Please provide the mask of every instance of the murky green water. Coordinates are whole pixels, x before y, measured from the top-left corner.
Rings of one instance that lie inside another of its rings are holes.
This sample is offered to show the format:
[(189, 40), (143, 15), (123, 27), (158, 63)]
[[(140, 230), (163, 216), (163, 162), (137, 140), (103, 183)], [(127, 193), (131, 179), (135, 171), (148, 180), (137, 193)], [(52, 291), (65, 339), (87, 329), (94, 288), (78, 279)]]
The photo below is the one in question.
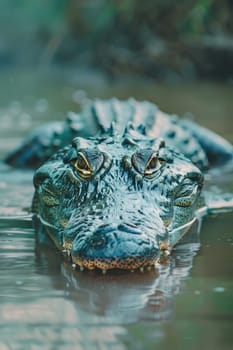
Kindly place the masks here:
[[(119, 275), (106, 275), (75, 271), (67, 265), (56, 251), (38, 248), (36, 244), (30, 218), (25, 209), (29, 206), (33, 190), (32, 183), (32, 172), (13, 170), (2, 164), (0, 168), (0, 235), (1, 239), (0, 252), (0, 349), (63, 349), (133, 349), (210, 349), (215, 350), (232, 348), (233, 340), (232, 328), (233, 324), (233, 237), (232, 233), (233, 219), (232, 214), (226, 214), (218, 217), (204, 219), (200, 236), (194, 232), (187, 241), (180, 245), (170, 258), (167, 265), (156, 267), (155, 271), (144, 273), (127, 273)], [(36, 126), (47, 120), (62, 119), (68, 110), (78, 110), (79, 102), (85, 100), (87, 91), (88, 97), (125, 97), (134, 96), (141, 99), (149, 99), (158, 103), (163, 110), (182, 114), (187, 111), (192, 112), (198, 121), (226, 136), (229, 140), (233, 140), (232, 112), (233, 108), (233, 86), (216, 85), (205, 83), (201, 84), (169, 86), (139, 81), (111, 82), (96, 74), (85, 74), (77, 72), (30, 71), (22, 72), (1, 72), (0, 91), (0, 154), (1, 158), (20, 141), (23, 136)], [(232, 174), (216, 178), (218, 186), (232, 190), (233, 186)]]

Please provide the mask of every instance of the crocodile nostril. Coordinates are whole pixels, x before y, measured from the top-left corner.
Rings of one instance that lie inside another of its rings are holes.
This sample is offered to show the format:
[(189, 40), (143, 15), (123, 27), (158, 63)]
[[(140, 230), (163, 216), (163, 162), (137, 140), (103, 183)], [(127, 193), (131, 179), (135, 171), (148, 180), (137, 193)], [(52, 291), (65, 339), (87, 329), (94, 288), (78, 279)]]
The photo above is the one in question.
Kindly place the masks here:
[(135, 225), (131, 224), (122, 223), (118, 225), (118, 229), (121, 231), (128, 233), (137, 234), (141, 234), (141, 232)]

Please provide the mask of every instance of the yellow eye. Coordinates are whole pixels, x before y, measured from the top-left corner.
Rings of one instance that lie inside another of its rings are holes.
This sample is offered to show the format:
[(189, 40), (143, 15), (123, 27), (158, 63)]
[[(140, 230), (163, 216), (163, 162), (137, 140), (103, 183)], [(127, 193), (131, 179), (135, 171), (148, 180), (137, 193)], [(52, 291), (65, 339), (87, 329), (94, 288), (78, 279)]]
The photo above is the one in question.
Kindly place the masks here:
[(152, 174), (161, 167), (161, 165), (156, 155), (152, 155), (150, 159), (148, 161), (145, 168), (144, 174), (146, 175), (150, 175)]
[(157, 171), (164, 165), (165, 161), (158, 156), (158, 152), (156, 150), (154, 153), (152, 149), (143, 149), (133, 154), (131, 159), (133, 167), (143, 176), (145, 176), (148, 178), (154, 178), (155, 176), (159, 176), (160, 172)]
[(85, 156), (82, 152), (79, 152), (77, 155), (77, 159), (75, 160), (74, 165), (75, 168), (81, 176), (85, 178), (88, 177), (92, 176), (93, 172), (93, 170)]

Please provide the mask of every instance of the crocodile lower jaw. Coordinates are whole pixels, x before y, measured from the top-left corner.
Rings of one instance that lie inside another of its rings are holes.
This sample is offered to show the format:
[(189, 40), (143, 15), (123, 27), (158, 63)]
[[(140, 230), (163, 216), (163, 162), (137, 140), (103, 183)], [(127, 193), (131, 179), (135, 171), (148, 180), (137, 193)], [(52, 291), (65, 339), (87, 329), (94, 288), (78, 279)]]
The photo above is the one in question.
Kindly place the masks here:
[(98, 269), (102, 270), (102, 272), (107, 272), (105, 271), (115, 269), (122, 270), (133, 270), (138, 269), (142, 270), (145, 268), (149, 268), (149, 269), (155, 266), (156, 259), (138, 258), (126, 258), (122, 259), (118, 258), (112, 259), (81, 259), (76, 257), (72, 255), (72, 262), (74, 263), (71, 265), (75, 268), (76, 266), (80, 268), (82, 271), (85, 267), (89, 270)]

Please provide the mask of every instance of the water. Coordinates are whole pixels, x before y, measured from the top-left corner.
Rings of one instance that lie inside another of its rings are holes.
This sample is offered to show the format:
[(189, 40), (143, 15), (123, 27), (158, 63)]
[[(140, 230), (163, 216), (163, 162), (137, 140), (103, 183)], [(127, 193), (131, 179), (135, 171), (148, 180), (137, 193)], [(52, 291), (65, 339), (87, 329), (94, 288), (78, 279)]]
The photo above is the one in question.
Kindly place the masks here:
[[(31, 171), (13, 170), (1, 163), (0, 168), (0, 235), (1, 239), (0, 254), (0, 282), (0, 349), (62, 349), (112, 349), (116, 350), (129, 349), (213, 349), (232, 349), (233, 292), (232, 269), (233, 245), (232, 227), (233, 223), (232, 214), (225, 214), (218, 217), (206, 218), (203, 223), (200, 236), (194, 231), (185, 242), (179, 245), (165, 265), (158, 265), (155, 270), (145, 273), (106, 274), (75, 271), (67, 264), (56, 250), (42, 248), (37, 246), (28, 209), (33, 191)], [(68, 110), (77, 110), (81, 101), (87, 97), (125, 97), (134, 96), (141, 99), (146, 98), (157, 102), (163, 110), (182, 114), (186, 111), (191, 111), (199, 121), (226, 136), (229, 140), (233, 140), (233, 132), (231, 116), (233, 108), (232, 87), (205, 83), (201, 84), (169, 86), (140, 81), (111, 82), (99, 75), (68, 72), (62, 74), (58, 72), (13, 71), (1, 75), (0, 122), (0, 153), (1, 157), (17, 144), (23, 136), (36, 126), (47, 120), (62, 119)], [(217, 185), (232, 191), (232, 174), (216, 180)]]

